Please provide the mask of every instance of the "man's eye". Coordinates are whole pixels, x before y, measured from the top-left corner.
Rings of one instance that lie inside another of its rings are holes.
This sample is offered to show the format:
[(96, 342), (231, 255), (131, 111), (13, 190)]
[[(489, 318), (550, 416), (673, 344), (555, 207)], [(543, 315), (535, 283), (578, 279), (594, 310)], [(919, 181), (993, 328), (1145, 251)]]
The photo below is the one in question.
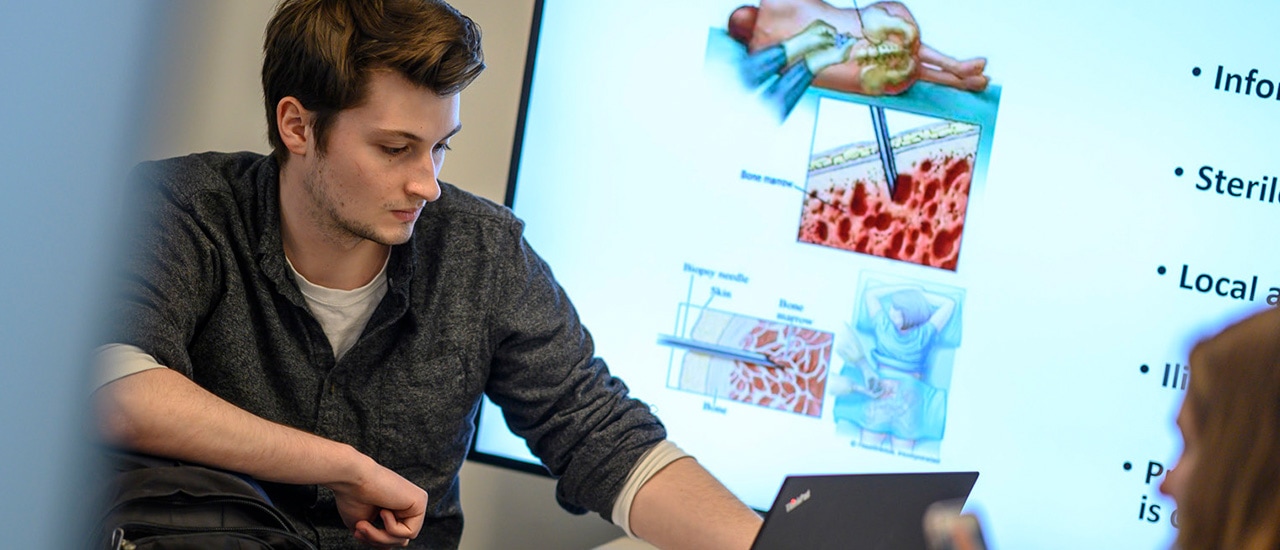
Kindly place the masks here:
[(383, 146), (382, 148), (385, 153), (390, 156), (397, 156), (404, 153), (408, 150), (408, 146), (399, 147), (395, 147)]

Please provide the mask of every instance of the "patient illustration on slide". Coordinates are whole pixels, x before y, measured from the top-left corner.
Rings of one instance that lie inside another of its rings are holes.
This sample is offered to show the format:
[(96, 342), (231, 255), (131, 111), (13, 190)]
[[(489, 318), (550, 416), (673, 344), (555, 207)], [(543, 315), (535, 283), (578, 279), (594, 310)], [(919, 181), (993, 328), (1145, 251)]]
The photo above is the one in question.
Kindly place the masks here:
[(742, 6), (730, 14), (728, 29), (733, 38), (747, 46), (749, 54), (742, 67), (744, 81), (751, 87), (759, 86), (774, 74), (780, 75), (766, 92), (766, 96), (780, 103), (786, 115), (810, 85), (866, 95), (891, 95), (903, 93), (919, 79), (963, 90), (979, 92), (986, 89), (990, 79), (984, 74), (986, 63), (984, 58), (957, 60), (921, 42), (919, 27), (907, 8), (898, 2), (878, 2), (862, 8), (836, 8), (821, 0), (761, 0), (759, 7)]
[[(957, 299), (910, 284), (874, 286), (865, 291), (856, 326), (847, 326), (837, 347), (837, 353), (845, 363), (843, 370), (828, 382), (828, 389), (837, 397), (834, 415), (837, 423), (847, 423), (859, 431), (856, 442), (859, 446), (903, 454), (937, 459), (935, 449), (917, 448), (917, 442), (942, 440), (946, 416), (946, 390), (950, 380), (935, 380), (933, 370), (941, 362), (934, 349), (958, 345), (959, 321), (955, 317)], [(869, 351), (864, 354), (862, 339), (870, 339)]]

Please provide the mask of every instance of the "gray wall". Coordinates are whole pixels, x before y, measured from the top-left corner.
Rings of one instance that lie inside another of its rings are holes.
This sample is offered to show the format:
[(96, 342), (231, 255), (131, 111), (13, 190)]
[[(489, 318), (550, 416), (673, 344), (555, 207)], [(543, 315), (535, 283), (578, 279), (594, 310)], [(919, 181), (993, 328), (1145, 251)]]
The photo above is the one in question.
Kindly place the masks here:
[[(141, 157), (158, 158), (208, 150), (268, 150), (259, 77), (263, 30), (275, 2), (255, 0), (181, 1), (160, 68), (162, 76), (160, 98), (152, 107), (155, 122)], [(453, 140), (441, 178), (497, 202), (503, 201), (533, 5), (533, 0), (454, 0), (452, 4), (482, 26), (488, 70), (462, 94), (463, 132)], [(462, 545), (464, 549), (513, 548), (590, 548), (622, 535), (619, 530), (595, 515), (572, 516), (556, 506), (551, 480), (470, 462), (462, 470), (462, 497), (468, 521)]]

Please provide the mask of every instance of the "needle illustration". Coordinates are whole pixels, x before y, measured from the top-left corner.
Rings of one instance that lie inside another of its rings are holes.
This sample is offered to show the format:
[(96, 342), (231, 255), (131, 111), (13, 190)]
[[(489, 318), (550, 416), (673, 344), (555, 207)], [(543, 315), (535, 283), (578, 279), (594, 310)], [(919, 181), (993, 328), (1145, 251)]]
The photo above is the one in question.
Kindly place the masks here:
[(692, 351), (746, 362), (774, 368), (786, 368), (775, 363), (764, 354), (746, 351), (741, 349), (718, 345), (686, 338), (681, 338), (668, 335), (659, 335), (658, 344), (685, 349)]

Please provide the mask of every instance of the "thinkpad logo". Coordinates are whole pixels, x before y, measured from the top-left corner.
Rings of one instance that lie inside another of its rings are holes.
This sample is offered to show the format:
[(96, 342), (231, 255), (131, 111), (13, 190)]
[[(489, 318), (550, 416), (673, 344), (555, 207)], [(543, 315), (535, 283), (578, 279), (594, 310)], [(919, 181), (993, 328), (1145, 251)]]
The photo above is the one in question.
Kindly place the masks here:
[(791, 499), (785, 504), (785, 511), (789, 513), (809, 499), (811, 495), (811, 491), (807, 490), (798, 496)]

